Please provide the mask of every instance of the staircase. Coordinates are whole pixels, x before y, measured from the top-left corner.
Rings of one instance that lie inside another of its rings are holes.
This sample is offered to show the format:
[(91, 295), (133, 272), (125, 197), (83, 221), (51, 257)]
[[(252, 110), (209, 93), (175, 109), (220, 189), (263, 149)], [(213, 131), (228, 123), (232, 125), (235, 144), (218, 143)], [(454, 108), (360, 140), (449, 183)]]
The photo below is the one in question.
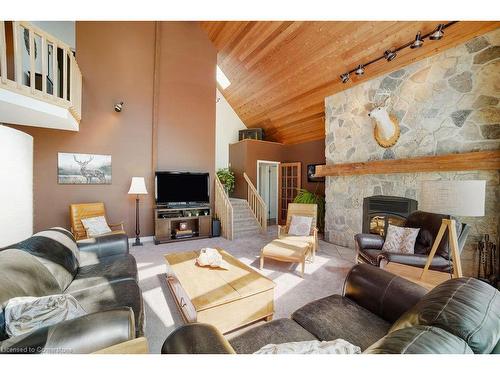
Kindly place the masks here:
[(251, 209), (247, 201), (244, 199), (229, 198), (230, 201), (233, 208), (233, 238), (235, 239), (250, 236), (261, 233), (261, 227), (256, 219), (254, 214)]
[(12, 124), (25, 125), (64, 130), (78, 131), (81, 118), (82, 106), (82, 75), (71, 48), (53, 36), (27, 22), (9, 21), (0, 21), (0, 122)]

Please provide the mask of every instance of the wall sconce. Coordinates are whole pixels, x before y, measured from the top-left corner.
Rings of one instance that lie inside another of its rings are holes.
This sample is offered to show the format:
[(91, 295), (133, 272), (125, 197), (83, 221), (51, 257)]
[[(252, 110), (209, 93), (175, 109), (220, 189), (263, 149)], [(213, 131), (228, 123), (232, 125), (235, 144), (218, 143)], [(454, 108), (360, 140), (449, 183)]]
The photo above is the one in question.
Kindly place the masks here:
[(114, 109), (114, 110), (119, 113), (120, 112), (122, 111), (123, 106), (124, 102), (122, 102), (115, 104)]

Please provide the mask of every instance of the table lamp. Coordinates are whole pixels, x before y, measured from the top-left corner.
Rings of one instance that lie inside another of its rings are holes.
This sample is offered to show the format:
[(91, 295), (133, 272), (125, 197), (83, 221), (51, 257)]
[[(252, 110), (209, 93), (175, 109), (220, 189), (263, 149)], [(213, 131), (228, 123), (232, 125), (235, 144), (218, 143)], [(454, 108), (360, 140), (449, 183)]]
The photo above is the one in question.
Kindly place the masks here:
[(136, 237), (133, 246), (142, 246), (139, 235), (140, 235), (139, 212), (139, 195), (143, 195), (148, 194), (145, 184), (145, 179), (142, 177), (132, 177), (130, 188), (128, 194), (136, 194), (136, 227), (135, 231)]
[[(485, 206), (485, 189), (486, 181), (480, 180), (439, 180), (435, 181), (422, 181), (419, 209), (428, 212), (453, 216), (468, 217), (477, 217), (484, 216)], [(421, 280), (429, 268), (439, 245), (445, 233), (448, 228), (449, 243), (453, 265), (453, 273), (452, 277), (462, 277), (462, 270), (456, 228), (456, 223), (454, 219), (443, 219), (442, 223), (432, 247), (425, 266), (421, 275)]]

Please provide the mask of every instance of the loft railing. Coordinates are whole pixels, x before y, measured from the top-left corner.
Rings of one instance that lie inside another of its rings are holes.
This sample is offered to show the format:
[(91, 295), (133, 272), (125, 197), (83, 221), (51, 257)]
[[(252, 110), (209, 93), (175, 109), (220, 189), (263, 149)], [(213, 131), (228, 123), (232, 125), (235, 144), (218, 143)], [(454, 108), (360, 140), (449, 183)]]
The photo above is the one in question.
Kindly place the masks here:
[(267, 221), (268, 223), (267, 214), (267, 205), (257, 191), (255, 187), (251, 181), (246, 173), (244, 171), (243, 175), (245, 180), (247, 184), (247, 201), (249, 205), (261, 228), (262, 232), (267, 232)]
[(0, 21), (0, 87), (5, 89), (53, 104), (68, 109), (77, 122), (81, 120), (82, 76), (74, 55), (69, 46), (46, 32), (27, 22), (5, 21)]
[(216, 174), (215, 181), (215, 216), (220, 220), (221, 224), (221, 233), (224, 238), (231, 240), (233, 239), (233, 208), (230, 201), (225, 189), (218, 176)]

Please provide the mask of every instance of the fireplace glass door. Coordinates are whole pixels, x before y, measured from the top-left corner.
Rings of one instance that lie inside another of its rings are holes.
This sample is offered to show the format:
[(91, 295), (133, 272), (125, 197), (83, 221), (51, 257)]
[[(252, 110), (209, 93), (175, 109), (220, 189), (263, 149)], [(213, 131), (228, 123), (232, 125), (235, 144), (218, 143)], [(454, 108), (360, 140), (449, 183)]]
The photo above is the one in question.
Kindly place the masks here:
[(369, 233), (381, 235), (381, 236), (385, 237), (387, 229), (389, 224), (397, 226), (403, 226), (405, 219), (401, 217), (390, 215), (380, 214), (382, 215), (375, 215), (371, 217), (369, 225)]

